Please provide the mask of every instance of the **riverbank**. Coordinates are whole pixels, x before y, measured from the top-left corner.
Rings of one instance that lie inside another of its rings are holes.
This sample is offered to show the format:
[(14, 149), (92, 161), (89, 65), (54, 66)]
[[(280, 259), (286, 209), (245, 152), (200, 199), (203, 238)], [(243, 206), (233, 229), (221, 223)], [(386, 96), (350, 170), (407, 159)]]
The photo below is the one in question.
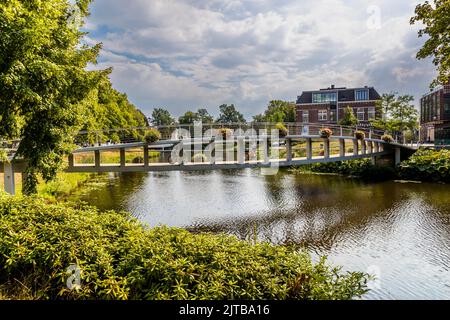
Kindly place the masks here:
[[(150, 229), (123, 213), (111, 212), (101, 212), (91, 207), (72, 207), (65, 204), (49, 204), (42, 198), (12, 197), (2, 193), (0, 200), (0, 263), (3, 267), (0, 273), (0, 299), (318, 299), (352, 299), (362, 296), (367, 290), (367, 275), (357, 272), (342, 273), (338, 268), (330, 267), (323, 258), (315, 265), (307, 253), (265, 243), (250, 243), (229, 235), (193, 234), (182, 229), (161, 227)], [(73, 277), (67, 272), (68, 268), (75, 272)]]
[(369, 182), (374, 182), (392, 180), (397, 180), (415, 182), (425, 182), (450, 183), (450, 150), (430, 150), (420, 149), (407, 160), (403, 162), (395, 168), (387, 165), (373, 165), (370, 159), (365, 159), (337, 162), (315, 164), (298, 168), (294, 168), (290, 171), (296, 174), (302, 173), (325, 174), (340, 175), (360, 179)]

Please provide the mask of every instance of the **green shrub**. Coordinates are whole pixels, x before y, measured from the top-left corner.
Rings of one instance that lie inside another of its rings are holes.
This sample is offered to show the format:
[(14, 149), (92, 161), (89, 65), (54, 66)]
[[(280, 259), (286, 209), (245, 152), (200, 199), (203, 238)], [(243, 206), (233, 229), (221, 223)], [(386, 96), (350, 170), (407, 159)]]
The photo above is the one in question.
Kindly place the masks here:
[[(0, 296), (9, 298), (58, 299), (349, 299), (360, 296), (366, 292), (367, 275), (357, 272), (343, 273), (337, 268), (330, 268), (322, 258), (318, 264), (313, 264), (308, 254), (284, 247), (261, 243), (252, 244), (228, 235), (192, 234), (182, 229), (160, 227), (152, 229), (145, 228), (136, 220), (115, 212), (100, 212), (95, 208), (79, 206), (75, 208), (60, 204), (48, 204), (38, 198), (24, 198), (12, 197), (0, 193)], [(71, 291), (65, 286), (69, 276), (66, 272), (68, 266), (77, 264), (81, 271), (81, 288)]]
[(282, 137), (286, 137), (288, 134), (288, 130), (284, 124), (282, 123), (277, 123), (275, 126), (275, 127), (279, 132), (279, 136)]
[(395, 169), (391, 167), (387, 166), (379, 166), (373, 165), (369, 159), (360, 159), (358, 160), (353, 160), (337, 162), (322, 163), (318, 163), (310, 166), (310, 171), (320, 173), (331, 173), (344, 175), (351, 176), (355, 176), (367, 181), (380, 181), (394, 179), (398, 176), (397, 175)]
[(146, 133), (144, 139), (146, 143), (153, 143), (159, 141), (161, 138), (161, 133), (156, 129), (148, 129)]
[(365, 132), (363, 131), (358, 130), (354, 132), (354, 135), (356, 139), (360, 140), (364, 140), (365, 138)]
[(404, 179), (413, 180), (443, 182), (450, 183), (450, 150), (430, 150), (420, 149), (409, 159), (401, 163), (399, 167), (400, 176)]

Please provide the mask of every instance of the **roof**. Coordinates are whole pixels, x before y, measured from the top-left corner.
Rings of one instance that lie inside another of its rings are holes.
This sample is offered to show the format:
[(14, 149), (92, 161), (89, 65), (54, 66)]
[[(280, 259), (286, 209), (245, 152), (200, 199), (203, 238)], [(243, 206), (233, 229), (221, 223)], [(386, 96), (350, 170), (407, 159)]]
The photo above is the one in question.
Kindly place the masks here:
[(301, 96), (299, 96), (297, 100), (297, 104), (303, 104), (312, 103), (312, 97), (313, 93), (334, 92), (338, 92), (338, 102), (350, 102), (355, 101), (355, 93), (354, 95), (355, 90), (362, 90), (366, 89), (369, 90), (369, 100), (377, 100), (381, 99), (381, 97), (374, 87), (359, 87), (357, 88), (333, 88), (321, 89), (313, 91), (303, 91)]

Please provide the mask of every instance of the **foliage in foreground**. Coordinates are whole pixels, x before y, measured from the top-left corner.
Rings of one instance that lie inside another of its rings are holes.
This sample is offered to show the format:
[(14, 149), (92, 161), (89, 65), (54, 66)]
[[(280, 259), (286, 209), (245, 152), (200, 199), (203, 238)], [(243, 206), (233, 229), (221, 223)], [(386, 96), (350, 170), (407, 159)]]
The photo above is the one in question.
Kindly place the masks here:
[(398, 176), (397, 175), (395, 169), (387, 166), (381, 166), (373, 165), (369, 159), (360, 159), (358, 160), (354, 160), (338, 162), (322, 163), (318, 163), (307, 167), (306, 169), (312, 172), (321, 173), (331, 173), (344, 175), (349, 176), (355, 176), (367, 181), (380, 181), (394, 179)]
[[(192, 234), (184, 230), (161, 227), (153, 229), (145, 228), (137, 221), (115, 212), (101, 212), (89, 207), (72, 208), (59, 204), (47, 204), (39, 198), (18, 198), (0, 194), (0, 293), (2, 298), (61, 299), (349, 299), (360, 296), (367, 291), (365, 274), (354, 272), (344, 274), (338, 269), (327, 266), (324, 259), (314, 266), (308, 254), (296, 252), (288, 248), (259, 243), (251, 244), (226, 235)], [(71, 291), (66, 288), (67, 275), (66, 270), (72, 264), (77, 264), (81, 270), (81, 289)]]
[(421, 149), (414, 154), (411, 158), (401, 163), (399, 169), (400, 174), (404, 179), (426, 181), (443, 182), (450, 183), (450, 150), (429, 150)]

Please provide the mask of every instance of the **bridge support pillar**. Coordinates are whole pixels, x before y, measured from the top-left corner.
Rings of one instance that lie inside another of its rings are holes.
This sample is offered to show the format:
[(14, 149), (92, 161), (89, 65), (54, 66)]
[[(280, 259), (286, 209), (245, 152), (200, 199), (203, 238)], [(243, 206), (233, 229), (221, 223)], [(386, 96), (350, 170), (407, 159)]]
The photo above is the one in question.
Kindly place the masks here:
[(4, 162), (4, 186), (5, 192), (6, 192), (12, 195), (15, 195), (15, 188), (14, 171), (13, 166), (11, 162)]
[(361, 140), (361, 152), (362, 154), (366, 154), (367, 150), (366, 142), (365, 140)]
[(68, 166), (69, 168), (73, 168), (74, 166), (74, 156), (73, 154), (69, 154), (68, 159)]
[(240, 164), (244, 164), (245, 162), (245, 142), (244, 137), (238, 137), (237, 142), (237, 151), (238, 163)]
[(401, 162), (401, 150), (398, 146), (396, 149), (395, 147), (395, 166), (399, 165)]
[(324, 139), (324, 157), (325, 159), (329, 159), (330, 157), (330, 144), (329, 139)]
[(371, 164), (375, 166), (377, 165), (377, 161), (376, 157), (371, 157)]
[(373, 142), (371, 141), (369, 141), (367, 142), (368, 146), (368, 153), (371, 154), (373, 153)]
[(95, 150), (94, 152), (94, 156), (95, 166), (96, 168), (100, 168), (101, 159), (100, 156), (100, 152), (99, 150)]
[(341, 139), (339, 140), (340, 152), (340, 157), (345, 157), (345, 139)]
[(306, 141), (306, 156), (308, 160), (311, 160), (312, 158), (312, 140), (311, 138), (307, 138)]
[(380, 146), (378, 142), (375, 142), (375, 151), (377, 154), (380, 150)]
[(148, 145), (144, 145), (143, 151), (144, 153), (143, 159), (144, 161), (144, 167), (148, 167), (149, 165), (149, 150)]
[(292, 140), (288, 138), (287, 140), (286, 138), (286, 142), (287, 158), (287, 162), (290, 163), (292, 162), (293, 155), (292, 154)]
[(353, 142), (353, 152), (356, 157), (359, 153), (359, 146), (358, 139), (354, 139)]
[(270, 163), (269, 148), (269, 143), (268, 139), (264, 139), (260, 144), (260, 151), (262, 155), (264, 165)]
[(121, 167), (125, 167), (126, 165), (126, 158), (125, 149), (121, 148), (123, 149), (120, 149), (120, 165)]

